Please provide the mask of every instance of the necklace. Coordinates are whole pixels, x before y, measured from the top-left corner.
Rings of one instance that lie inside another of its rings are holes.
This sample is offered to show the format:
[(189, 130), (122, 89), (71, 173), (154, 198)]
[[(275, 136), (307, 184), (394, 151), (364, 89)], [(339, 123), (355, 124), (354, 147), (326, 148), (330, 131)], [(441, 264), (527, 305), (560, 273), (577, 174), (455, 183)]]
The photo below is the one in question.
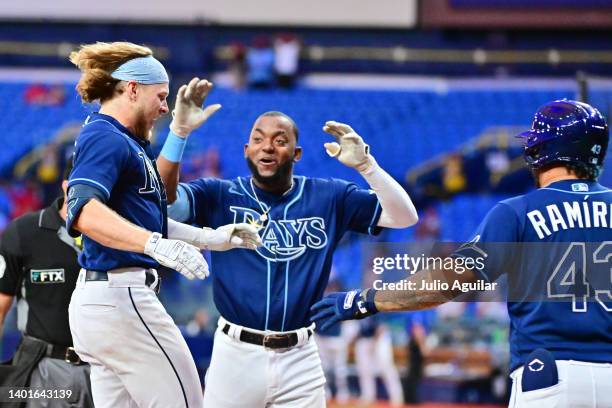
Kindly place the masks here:
[[(258, 220), (255, 224), (259, 229), (263, 228), (265, 223), (268, 219), (268, 214), (271, 210), (273, 206), (268, 206), (268, 209), (266, 210), (263, 203), (261, 201), (258, 196), (254, 186), (252, 176), (249, 180), (251, 189), (253, 193), (254, 197), (260, 208), (263, 213), (259, 216)], [(291, 192), (294, 186), (293, 178), (289, 189), (282, 194), (284, 196)]]

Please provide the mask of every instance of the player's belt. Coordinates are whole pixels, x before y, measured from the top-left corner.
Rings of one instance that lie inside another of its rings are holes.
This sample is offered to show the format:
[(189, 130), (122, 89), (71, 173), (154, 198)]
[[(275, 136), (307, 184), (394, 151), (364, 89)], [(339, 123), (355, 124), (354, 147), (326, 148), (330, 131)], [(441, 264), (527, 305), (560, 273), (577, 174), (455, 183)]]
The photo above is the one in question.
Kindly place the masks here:
[[(145, 273), (145, 285), (151, 288), (157, 294), (159, 293), (161, 285), (161, 278), (157, 276), (157, 279), (155, 274), (147, 270)], [(104, 271), (99, 271), (87, 270), (85, 274), (85, 281), (109, 281), (108, 272)], [(157, 284), (153, 287), (156, 281), (157, 280)]]
[(58, 345), (53, 344), (37, 338), (28, 335), (24, 335), (23, 340), (25, 342), (37, 343), (41, 343), (45, 345), (46, 349), (44, 356), (45, 357), (62, 360), (66, 362), (74, 365), (78, 365), (85, 364), (80, 358), (75, 351), (73, 347), (69, 347)]
[[(270, 349), (282, 349), (291, 348), (297, 345), (299, 341), (297, 333), (293, 332), (289, 333), (262, 334), (253, 332), (243, 328), (240, 333), (240, 341), (256, 345), (263, 346)], [(221, 331), (227, 335), (229, 334), (230, 328), (230, 324), (226, 322)], [(309, 338), (313, 333), (313, 329), (307, 329)]]

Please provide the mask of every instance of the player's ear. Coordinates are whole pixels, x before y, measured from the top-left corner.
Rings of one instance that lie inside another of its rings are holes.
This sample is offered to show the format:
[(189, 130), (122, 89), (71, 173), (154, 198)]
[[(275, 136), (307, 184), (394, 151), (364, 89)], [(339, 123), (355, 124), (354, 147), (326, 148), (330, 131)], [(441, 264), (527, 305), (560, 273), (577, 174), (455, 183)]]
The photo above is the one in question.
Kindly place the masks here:
[(300, 160), (302, 156), (302, 149), (300, 146), (296, 146), (294, 153), (293, 163), (294, 161), (294, 163), (300, 161)]
[(61, 184), (61, 186), (63, 194), (64, 202), (66, 203), (68, 199), (68, 180), (63, 180)]
[(248, 156), (247, 152), (249, 145), (248, 143), (245, 143), (244, 148), (244, 157), (247, 158)]
[(136, 81), (128, 81), (125, 87), (125, 91), (130, 101), (134, 101), (136, 100), (137, 92), (138, 85)]

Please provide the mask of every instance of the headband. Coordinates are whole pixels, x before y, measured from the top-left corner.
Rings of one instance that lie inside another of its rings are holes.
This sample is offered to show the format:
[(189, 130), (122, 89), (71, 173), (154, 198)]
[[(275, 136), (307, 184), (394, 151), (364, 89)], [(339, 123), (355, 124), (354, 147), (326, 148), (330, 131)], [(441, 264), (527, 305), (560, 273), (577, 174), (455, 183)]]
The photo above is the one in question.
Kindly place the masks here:
[(166, 71), (163, 65), (156, 59), (152, 56), (146, 56), (132, 59), (124, 63), (111, 73), (112, 77), (119, 80), (128, 81), (132, 80), (145, 85), (154, 84), (168, 83), (169, 79)]

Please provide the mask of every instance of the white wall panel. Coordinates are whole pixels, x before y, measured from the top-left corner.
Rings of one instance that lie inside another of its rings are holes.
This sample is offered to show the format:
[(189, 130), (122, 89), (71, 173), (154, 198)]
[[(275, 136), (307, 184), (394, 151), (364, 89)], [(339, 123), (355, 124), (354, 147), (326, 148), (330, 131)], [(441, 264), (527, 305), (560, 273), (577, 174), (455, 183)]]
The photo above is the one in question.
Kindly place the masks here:
[(98, 21), (177, 22), (193, 23), (207, 21), (223, 24), (264, 25), (287, 25), (361, 27), (411, 27), (416, 24), (417, 14), (417, 0), (238, 0), (97, 0), (93, 1), (73, 0), (0, 0), (0, 18), (79, 20)]

